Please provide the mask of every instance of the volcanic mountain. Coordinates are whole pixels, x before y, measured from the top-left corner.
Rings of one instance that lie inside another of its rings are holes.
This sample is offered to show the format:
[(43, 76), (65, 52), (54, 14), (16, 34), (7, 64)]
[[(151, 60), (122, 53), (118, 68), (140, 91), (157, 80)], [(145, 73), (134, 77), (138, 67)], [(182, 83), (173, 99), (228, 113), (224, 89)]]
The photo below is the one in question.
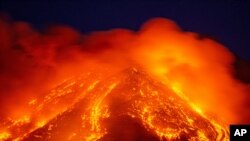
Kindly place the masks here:
[(188, 101), (182, 98), (166, 85), (156, 80), (139, 67), (131, 67), (120, 72), (110, 77), (105, 78), (100, 74), (89, 73), (66, 81), (50, 91), (47, 95), (39, 100), (35, 100), (31, 102), (35, 108), (33, 117), (37, 116), (37, 123), (40, 123), (39, 127), (22, 136), (17, 137), (16, 140), (31, 141), (61, 141), (65, 140), (74, 141), (137, 141), (141, 140), (146, 141), (170, 140), (173, 141), (187, 141), (228, 140), (228, 131), (224, 126), (213, 119), (207, 116), (198, 110)]

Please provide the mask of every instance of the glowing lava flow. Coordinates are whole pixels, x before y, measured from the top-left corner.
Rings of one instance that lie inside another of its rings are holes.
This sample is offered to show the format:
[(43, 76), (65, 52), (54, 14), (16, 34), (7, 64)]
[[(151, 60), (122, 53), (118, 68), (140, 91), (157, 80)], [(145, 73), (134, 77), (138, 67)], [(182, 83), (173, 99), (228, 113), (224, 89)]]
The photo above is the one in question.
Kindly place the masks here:
[[(178, 95), (180, 91), (175, 88), (173, 90), (167, 86), (155, 80), (140, 68), (130, 68), (110, 77), (101, 79), (101, 75), (91, 74), (79, 77), (66, 81), (51, 91), (44, 99), (40, 100), (42, 104), (38, 104), (36, 114), (45, 112), (50, 113), (44, 123), (36, 127), (31, 127), (28, 133), (23, 132), (17, 137), (14, 132), (1, 134), (1, 140), (21, 140), (28, 141), (35, 140), (37, 141), (50, 140), (54, 141), (59, 140), (67, 140), (76, 141), (83, 140), (90, 141), (129, 140), (134, 141), (142, 139), (143, 140), (197, 140), (201, 141), (214, 140), (228, 140), (228, 130), (221, 124), (205, 115), (192, 104)], [(26, 131), (24, 127), (13, 124), (8, 129), (18, 128), (21, 130)], [(59, 113), (53, 113), (54, 109), (56, 105), (61, 105), (61, 109), (55, 110)], [(68, 100), (73, 101), (69, 104)], [(25, 124), (28, 125), (30, 121)]]

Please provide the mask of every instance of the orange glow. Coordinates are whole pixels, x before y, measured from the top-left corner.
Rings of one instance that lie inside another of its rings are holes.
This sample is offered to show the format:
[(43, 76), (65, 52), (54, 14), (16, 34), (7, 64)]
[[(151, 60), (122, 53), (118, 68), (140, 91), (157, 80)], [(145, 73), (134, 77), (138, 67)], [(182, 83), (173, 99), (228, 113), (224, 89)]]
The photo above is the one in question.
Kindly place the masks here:
[(222, 45), (210, 39), (199, 39), (198, 34), (183, 31), (172, 21), (160, 18), (156, 18), (145, 23), (138, 32), (122, 29), (94, 32), (88, 35), (83, 35), (68, 27), (54, 27), (44, 34), (38, 32), (31, 28), (27, 23), (21, 22), (10, 24), (4, 21), (0, 21), (0, 28), (4, 28), (6, 32), (12, 32), (16, 39), (15, 43), (20, 48), (19, 52), (4, 40), (0, 42), (1, 51), (7, 53), (3, 57), (6, 61), (6, 71), (1, 76), (10, 89), (0, 87), (5, 95), (1, 97), (3, 111), (0, 116), (0, 140), (30, 141), (35, 140), (106, 141), (119, 139), (133, 141), (138, 140), (138, 136), (143, 140), (151, 139), (160, 140), (197, 140), (201, 141), (214, 140), (229, 141), (228, 124), (233, 123), (240, 123), (243, 118), (238, 113), (242, 112), (247, 86), (234, 78), (232, 65), (235, 57)]
[(11, 134), (7, 132), (2, 132), (0, 135), (0, 140), (5, 140), (11, 137)]

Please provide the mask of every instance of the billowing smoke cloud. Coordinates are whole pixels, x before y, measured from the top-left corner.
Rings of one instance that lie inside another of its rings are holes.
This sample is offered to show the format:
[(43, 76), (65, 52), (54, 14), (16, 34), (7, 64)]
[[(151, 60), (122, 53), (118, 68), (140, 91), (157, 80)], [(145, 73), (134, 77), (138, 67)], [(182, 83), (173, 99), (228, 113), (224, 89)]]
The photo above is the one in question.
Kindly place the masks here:
[(220, 116), (231, 122), (241, 122), (250, 115), (239, 115), (245, 110), (244, 107), (246, 91), (246, 85), (235, 79), (233, 64), (235, 60), (234, 56), (222, 45), (210, 39), (205, 38), (201, 39), (198, 34), (190, 32), (184, 32), (173, 22), (169, 20), (160, 18), (156, 18), (145, 23), (139, 31), (133, 31), (125, 29), (115, 29), (107, 31), (103, 31), (93, 32), (89, 34), (82, 34), (68, 26), (59, 26), (51, 27), (42, 32), (34, 29), (31, 25), (25, 22), (13, 22), (1, 19), (0, 24), (0, 87), (1, 94), (0, 95), (1, 110), (0, 117), (6, 118), (7, 117), (17, 118), (31, 110), (27, 107), (27, 103), (33, 98), (41, 97), (46, 91), (52, 88), (65, 79), (89, 71), (107, 71), (111, 74), (130, 66), (136, 65), (140, 65), (153, 76), (164, 83), (171, 88), (177, 93), (195, 103), (204, 111), (208, 111)]

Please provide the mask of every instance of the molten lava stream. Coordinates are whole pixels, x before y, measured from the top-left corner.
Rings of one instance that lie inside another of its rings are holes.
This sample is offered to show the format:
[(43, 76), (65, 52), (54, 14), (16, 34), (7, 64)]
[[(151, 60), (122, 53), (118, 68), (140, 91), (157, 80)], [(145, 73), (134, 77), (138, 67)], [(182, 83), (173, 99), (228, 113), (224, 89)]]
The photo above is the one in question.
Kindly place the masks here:
[[(167, 87), (166, 85), (154, 79), (141, 68), (134, 68), (126, 69), (119, 73), (110, 77), (100, 80), (96, 80), (96, 75), (85, 75), (85, 77), (77, 77), (67, 81), (53, 89), (37, 106), (36, 114), (54, 111), (54, 106), (59, 105), (65, 108), (58, 108), (58, 113), (51, 114), (49, 119), (45, 120), (46, 122), (37, 121), (36, 126), (30, 126), (29, 130), (23, 130), (32, 123), (29, 119), (22, 121), (17, 121), (8, 125), (8, 130), (18, 129), (19, 134), (13, 132), (10, 134), (6, 132), (1, 134), (2, 140), (21, 140), (25, 141), (36, 140), (70, 140), (74, 141), (83, 140), (90, 141), (129, 140), (133, 141), (138, 140), (195, 140), (203, 141), (212, 140), (228, 140), (228, 129), (221, 124), (203, 114), (195, 105), (179, 96), (177, 91)], [(69, 98), (73, 103), (65, 106), (65, 103), (69, 103)]]

